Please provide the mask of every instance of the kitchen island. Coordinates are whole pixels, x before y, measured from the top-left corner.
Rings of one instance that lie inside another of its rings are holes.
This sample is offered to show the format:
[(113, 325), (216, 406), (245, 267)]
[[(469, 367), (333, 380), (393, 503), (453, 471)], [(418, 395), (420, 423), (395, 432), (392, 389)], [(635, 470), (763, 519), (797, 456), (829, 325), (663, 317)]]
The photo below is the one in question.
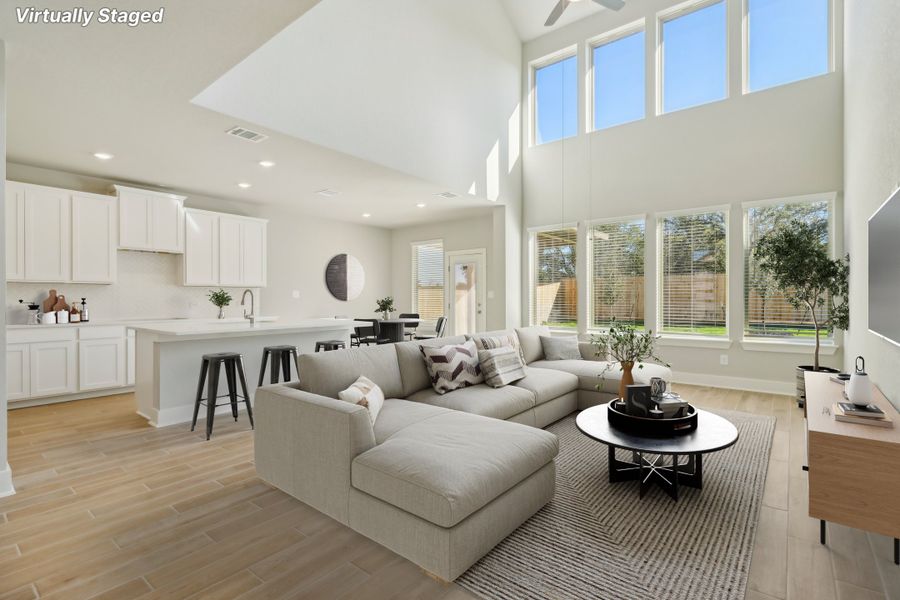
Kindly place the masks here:
[[(251, 403), (257, 385), (263, 348), (275, 345), (292, 345), (298, 347), (300, 353), (314, 353), (316, 341), (341, 340), (349, 347), (350, 332), (358, 323), (350, 319), (330, 319), (325, 318), (290, 321), (258, 321), (252, 325), (247, 321), (236, 322), (230, 321), (221, 322), (171, 321), (134, 325), (136, 354), (135, 393), (138, 412), (157, 428), (191, 421), (200, 371), (202, 355), (219, 352), (236, 352), (242, 354)], [(219, 393), (224, 395), (226, 388), (224, 370), (219, 385)], [(230, 413), (230, 407), (224, 406), (217, 409), (217, 413)]]

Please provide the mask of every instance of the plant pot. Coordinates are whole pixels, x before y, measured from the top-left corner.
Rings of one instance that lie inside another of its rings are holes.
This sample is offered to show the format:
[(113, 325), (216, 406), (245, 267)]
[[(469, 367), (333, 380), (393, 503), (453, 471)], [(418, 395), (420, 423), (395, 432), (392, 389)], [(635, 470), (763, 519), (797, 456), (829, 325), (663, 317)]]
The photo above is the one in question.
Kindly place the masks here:
[(384, 311), (383, 310), (382, 315), (383, 320), (388, 320), (390, 317), (390, 312), (388, 311)]
[[(805, 407), (806, 394), (805, 383), (805, 372), (814, 372), (814, 366), (810, 365), (802, 365), (796, 367), (796, 396), (798, 407)], [(818, 373), (819, 372), (823, 372), (835, 374), (839, 373), (840, 371), (833, 368), (820, 366)]]
[(632, 374), (635, 363), (629, 361), (627, 362), (621, 362), (620, 365), (622, 373), (619, 388), (619, 397), (625, 399), (627, 392), (627, 386), (634, 384), (633, 372)]
[(224, 306), (220, 306), (217, 318), (220, 319), (225, 319), (225, 308)]

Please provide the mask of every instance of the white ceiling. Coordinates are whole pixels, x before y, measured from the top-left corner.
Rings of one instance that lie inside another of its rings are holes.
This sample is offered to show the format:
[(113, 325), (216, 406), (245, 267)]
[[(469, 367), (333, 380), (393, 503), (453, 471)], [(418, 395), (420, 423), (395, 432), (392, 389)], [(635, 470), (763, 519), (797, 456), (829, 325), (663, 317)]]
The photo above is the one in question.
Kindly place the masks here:
[(552, 27), (545, 27), (544, 24), (558, 0), (500, 0), (522, 40), (529, 41), (600, 11), (603, 7), (590, 0), (580, 0), (570, 4), (558, 21)]

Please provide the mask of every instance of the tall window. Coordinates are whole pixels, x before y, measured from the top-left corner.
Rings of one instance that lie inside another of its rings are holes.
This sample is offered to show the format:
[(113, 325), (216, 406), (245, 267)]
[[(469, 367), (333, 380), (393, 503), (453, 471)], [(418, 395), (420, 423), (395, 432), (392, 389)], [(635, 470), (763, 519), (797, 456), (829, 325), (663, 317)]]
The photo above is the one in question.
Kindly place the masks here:
[[(744, 284), (745, 302), (745, 320), (744, 337), (764, 337), (810, 339), (814, 337), (813, 319), (808, 309), (794, 309), (775, 287), (771, 277), (761, 271), (752, 252), (760, 238), (776, 228), (789, 226), (792, 221), (799, 220), (815, 226), (822, 244), (827, 247), (831, 244), (830, 235), (831, 202), (828, 198), (810, 201), (784, 202), (747, 208), (745, 214), (745, 280)], [(821, 317), (825, 317), (826, 307), (819, 308)]]
[(680, 13), (662, 19), (662, 112), (669, 112), (724, 99), (727, 95), (727, 57), (726, 0), (719, 1), (684, 14)]
[(644, 269), (645, 223), (642, 218), (593, 225), (589, 232), (591, 264), (590, 296), (591, 302), (590, 328), (602, 328), (608, 326), (612, 319), (640, 327), (644, 327)]
[(442, 240), (412, 243), (412, 303), (413, 311), (419, 314), (422, 319), (436, 319), (444, 314), (444, 254)]
[(748, 46), (747, 50), (748, 84), (749, 91), (755, 91), (823, 74), (829, 71), (829, 10), (830, 0), (747, 0)]
[(577, 62), (574, 55), (534, 69), (534, 112), (535, 144), (551, 142), (576, 135), (578, 118)]
[(660, 222), (660, 260), (660, 332), (714, 336), (727, 336), (727, 214), (724, 210), (663, 217)]
[(533, 248), (532, 265), (533, 288), (531, 292), (531, 324), (548, 325), (555, 328), (577, 328), (577, 299), (576, 266), (577, 231), (574, 226), (556, 229), (534, 232), (532, 239)]
[(611, 40), (602, 42), (593, 49), (593, 73), (594, 129), (601, 129), (641, 119), (645, 117), (645, 31), (641, 30)]

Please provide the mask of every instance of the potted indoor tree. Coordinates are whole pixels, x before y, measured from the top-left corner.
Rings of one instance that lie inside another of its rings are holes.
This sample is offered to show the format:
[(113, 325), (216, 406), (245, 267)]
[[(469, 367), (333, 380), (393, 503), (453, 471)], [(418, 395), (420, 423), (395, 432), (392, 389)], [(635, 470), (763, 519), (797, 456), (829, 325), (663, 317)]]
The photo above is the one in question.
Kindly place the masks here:
[(229, 305), (232, 300), (232, 296), (222, 288), (218, 290), (210, 290), (208, 293), (208, 297), (211, 303), (219, 309), (218, 315), (218, 319), (225, 319), (225, 307)]
[(376, 300), (377, 308), (374, 312), (381, 313), (384, 320), (390, 319), (390, 313), (395, 310), (394, 305), (394, 301), (392, 297), (386, 297), (381, 299)]
[[(634, 384), (633, 371), (634, 367), (643, 368), (643, 361), (651, 359), (667, 367), (671, 366), (657, 356), (655, 350), (655, 343), (659, 336), (655, 336), (651, 330), (639, 331), (633, 326), (619, 323), (613, 317), (606, 332), (591, 336), (591, 342), (596, 348), (596, 357), (607, 357), (617, 362), (622, 373), (619, 388), (619, 396), (625, 399), (627, 386)], [(608, 362), (606, 368), (600, 377), (613, 367), (613, 362)]]
[(804, 372), (809, 371), (837, 371), (820, 365), (821, 332), (836, 329), (846, 330), (849, 325), (848, 293), (849, 289), (849, 255), (838, 259), (831, 259), (819, 227), (800, 220), (793, 220), (785, 226), (777, 227), (760, 239), (753, 251), (761, 272), (771, 277), (774, 287), (781, 292), (793, 308), (808, 311), (813, 322), (815, 341), (812, 365), (797, 366), (797, 389), (798, 403), (802, 406), (805, 400), (805, 387)]

